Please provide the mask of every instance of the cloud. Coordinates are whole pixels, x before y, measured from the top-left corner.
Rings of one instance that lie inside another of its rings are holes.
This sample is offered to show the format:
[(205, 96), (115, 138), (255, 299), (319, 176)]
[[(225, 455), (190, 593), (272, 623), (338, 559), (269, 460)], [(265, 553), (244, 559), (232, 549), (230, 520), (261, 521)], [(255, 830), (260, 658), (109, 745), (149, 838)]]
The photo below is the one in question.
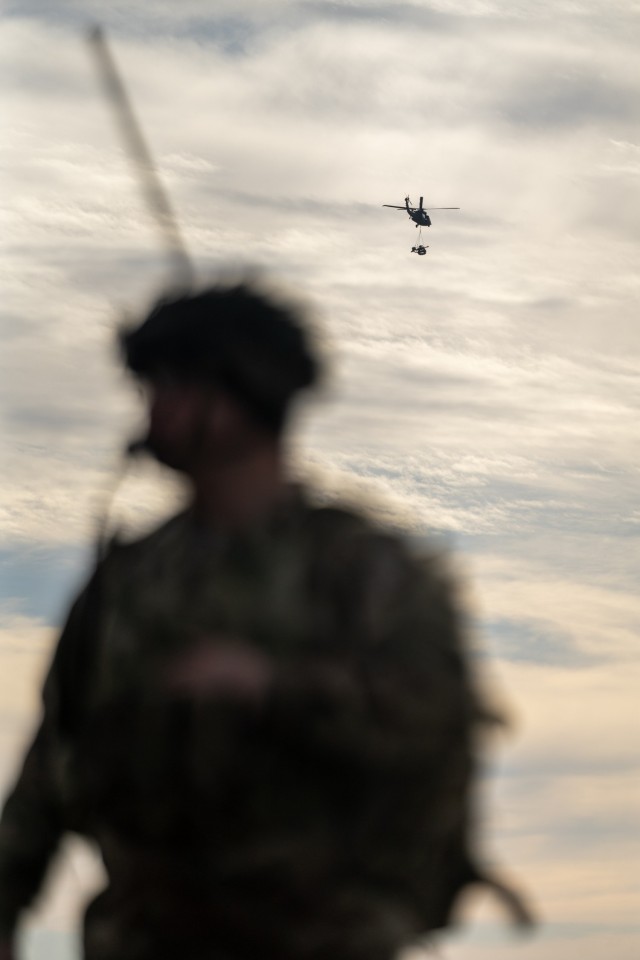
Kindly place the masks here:
[[(325, 471), (336, 488), (372, 487), (385, 519), (407, 525), (419, 539), (433, 529), (461, 555), (482, 671), (514, 717), (515, 734), (486, 782), (496, 805), (492, 829), (495, 850), (537, 896), (550, 925), (527, 945), (499, 937), (491, 909), (465, 940), (446, 945), (452, 960), (521, 956), (526, 960), (636, 958), (638, 937), (633, 904), (637, 722), (638, 396), (637, 260), (638, 228), (637, 59), (634, 22), (626, 3), (583, 0), (547, 7), (479, 1), (310, 3), (270, 0), (260, 4), (160, 0), (154, 4), (68, 0), (10, 6), (4, 23), (3, 100), (9, 131), (2, 150), (3, 286), (2, 364), (3, 514), (6, 612), (0, 636), (0, 676), (14, 677), (0, 743), (4, 775), (37, 713), (37, 691), (53, 626), (83, 574), (99, 509), (121, 447), (139, 424), (140, 406), (116, 369), (112, 333), (125, 312), (144, 311), (156, 287), (166, 281), (164, 254), (112, 125), (83, 36), (87, 22), (102, 19), (202, 278), (249, 261), (276, 275), (315, 303), (335, 371), (321, 407), (305, 411), (293, 444), (297, 470)], [(174, 508), (182, 493), (142, 463), (128, 476), (111, 510), (111, 524), (140, 529)], [(408, 193), (434, 206), (459, 205), (461, 211), (434, 213), (427, 258), (410, 256), (417, 232), (403, 213), (381, 209)], [(64, 882), (65, 920), (41, 921), (64, 926), (79, 895)]]
[(506, 122), (517, 126), (524, 125), (546, 131), (551, 127), (565, 130), (587, 123), (616, 127), (621, 123), (634, 122), (638, 112), (634, 88), (632, 84), (621, 86), (605, 81), (594, 71), (575, 76), (568, 75), (564, 72), (558, 77), (540, 82), (539, 70), (535, 76), (523, 81), (520, 89), (513, 90), (502, 108)]
[(489, 683), (494, 678), (496, 693), (500, 690), (513, 699), (515, 720), (518, 731), (518, 748), (511, 761), (514, 772), (521, 776), (564, 775), (638, 774), (638, 721), (634, 704), (634, 684), (638, 683), (638, 663), (613, 663), (575, 670), (559, 669), (552, 665), (510, 662), (503, 660), (483, 668)]
[(42, 540), (37, 545), (32, 542), (24, 543), (20, 546), (14, 543), (0, 551), (0, 609), (7, 618), (11, 615), (35, 618), (48, 625), (59, 625), (64, 604), (68, 598), (72, 585), (76, 586), (86, 563), (86, 552), (75, 543), (72, 547), (62, 548), (57, 545), (49, 549)]
[(573, 562), (573, 551), (553, 562), (553, 543), (546, 544), (551, 557), (532, 557), (530, 561), (504, 554), (498, 558), (480, 554), (474, 560), (473, 568), (483, 614), (490, 620), (524, 618), (531, 626), (544, 621), (550, 626), (554, 625), (566, 637), (571, 637), (578, 653), (598, 661), (605, 658), (610, 662), (633, 663), (637, 656), (637, 639), (640, 615), (640, 603), (633, 585), (633, 575), (636, 563), (635, 543), (630, 542), (628, 555), (624, 551), (624, 543), (617, 548), (626, 560), (626, 577), (612, 573), (609, 578), (601, 573), (601, 566), (591, 564), (582, 569)]
[(483, 629), (491, 639), (491, 644), (496, 656), (516, 662), (522, 661), (575, 668), (592, 662), (590, 657), (580, 652), (571, 633), (564, 633), (553, 619), (547, 620), (543, 617), (513, 619), (491, 619), (483, 624)]
[[(522, 960), (563, 960), (572, 955), (583, 960), (599, 960), (610, 953), (618, 960), (634, 960), (637, 952), (638, 934), (636, 928), (621, 930), (617, 924), (594, 928), (589, 925), (575, 924), (562, 927), (550, 926), (524, 940), (516, 935), (500, 934), (494, 924), (483, 938), (482, 927), (477, 939), (446, 944), (446, 955), (451, 960), (511, 960), (515, 956)], [(426, 960), (428, 953), (410, 953), (410, 960)], [(477, 927), (471, 933), (478, 934)]]
[(4, 795), (8, 785), (13, 778), (25, 744), (32, 733), (39, 711), (39, 693), (54, 638), (54, 631), (39, 620), (5, 612), (0, 624), (0, 795)]

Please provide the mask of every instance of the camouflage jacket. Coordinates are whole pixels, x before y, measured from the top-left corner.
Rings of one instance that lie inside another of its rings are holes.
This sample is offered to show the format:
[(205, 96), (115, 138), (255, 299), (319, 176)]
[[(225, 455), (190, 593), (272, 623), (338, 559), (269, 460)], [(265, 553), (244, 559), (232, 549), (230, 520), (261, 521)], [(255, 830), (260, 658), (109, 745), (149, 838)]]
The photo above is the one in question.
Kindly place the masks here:
[[(145, 538), (130, 544), (113, 543), (70, 612), (45, 683), (43, 719), (0, 823), (0, 930), (12, 931), (21, 910), (33, 899), (62, 833), (72, 830), (98, 841), (110, 883), (88, 910), (84, 924), (87, 960), (158, 960), (169, 957), (297, 960), (386, 958), (419, 935), (447, 924), (458, 889), (478, 877), (468, 855), (469, 789), (472, 776), (471, 736), (478, 716), (452, 592), (436, 559), (416, 560), (402, 541), (346, 508), (312, 506), (301, 493), (258, 526), (228, 539), (198, 529), (187, 511)], [(220, 697), (171, 695), (161, 680), (173, 658), (196, 638), (237, 637), (268, 655), (276, 678), (260, 708)]]

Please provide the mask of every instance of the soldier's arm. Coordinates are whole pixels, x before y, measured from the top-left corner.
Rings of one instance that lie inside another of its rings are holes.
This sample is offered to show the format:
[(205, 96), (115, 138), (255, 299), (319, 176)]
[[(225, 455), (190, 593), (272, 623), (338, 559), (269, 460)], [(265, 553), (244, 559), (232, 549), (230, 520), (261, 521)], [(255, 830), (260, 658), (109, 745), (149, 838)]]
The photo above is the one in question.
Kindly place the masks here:
[(6, 799), (0, 822), (0, 945), (7, 953), (19, 915), (32, 901), (39, 890), (49, 863), (66, 828), (65, 809), (61, 794), (58, 775), (64, 732), (61, 727), (62, 707), (69, 708), (68, 698), (74, 694), (68, 683), (75, 650), (81, 637), (86, 608), (86, 595), (82, 595), (73, 607), (65, 628), (61, 636), (44, 686), (42, 719), (26, 755), (15, 785)]

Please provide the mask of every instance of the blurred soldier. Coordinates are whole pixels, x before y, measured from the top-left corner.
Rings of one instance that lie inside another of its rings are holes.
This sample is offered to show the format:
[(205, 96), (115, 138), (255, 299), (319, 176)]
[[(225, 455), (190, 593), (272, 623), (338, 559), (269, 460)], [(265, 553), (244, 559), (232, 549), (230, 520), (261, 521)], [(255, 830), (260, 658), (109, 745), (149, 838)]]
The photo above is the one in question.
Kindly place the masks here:
[(189, 507), (139, 542), (111, 544), (70, 613), (45, 684), (43, 719), (0, 823), (0, 957), (8, 959), (19, 913), (32, 901), (63, 832), (75, 831), (97, 842), (104, 859), (109, 885), (87, 909), (84, 927), (85, 960), (388, 960), (419, 936), (449, 924), (453, 902), (462, 887), (481, 878), (469, 854), (472, 736), (481, 714), (472, 689), (455, 601), (437, 562), (415, 560), (402, 541), (352, 510), (313, 503), (308, 493), (290, 483), (284, 463), (284, 430), (293, 396), (313, 384), (319, 371), (307, 335), (293, 310), (244, 284), (161, 301), (141, 325), (121, 337), (127, 367), (148, 387), (149, 423), (144, 445), (158, 460), (187, 477), (192, 493)]

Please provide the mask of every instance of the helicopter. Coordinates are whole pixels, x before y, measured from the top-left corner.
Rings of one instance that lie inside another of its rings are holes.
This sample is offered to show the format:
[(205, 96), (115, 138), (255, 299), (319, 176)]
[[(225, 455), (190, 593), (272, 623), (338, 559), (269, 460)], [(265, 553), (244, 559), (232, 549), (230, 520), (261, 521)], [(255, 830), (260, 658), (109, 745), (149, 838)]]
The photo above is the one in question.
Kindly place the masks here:
[[(418, 207), (412, 207), (410, 199), (408, 195), (405, 199), (405, 207), (401, 206), (385, 204), (381, 206), (401, 210), (406, 210), (411, 220), (415, 222), (416, 227), (431, 226), (431, 220), (426, 210), (423, 206), (423, 197), (420, 198)], [(444, 207), (442, 208), (430, 208), (433, 210), (459, 210), (459, 207)]]

